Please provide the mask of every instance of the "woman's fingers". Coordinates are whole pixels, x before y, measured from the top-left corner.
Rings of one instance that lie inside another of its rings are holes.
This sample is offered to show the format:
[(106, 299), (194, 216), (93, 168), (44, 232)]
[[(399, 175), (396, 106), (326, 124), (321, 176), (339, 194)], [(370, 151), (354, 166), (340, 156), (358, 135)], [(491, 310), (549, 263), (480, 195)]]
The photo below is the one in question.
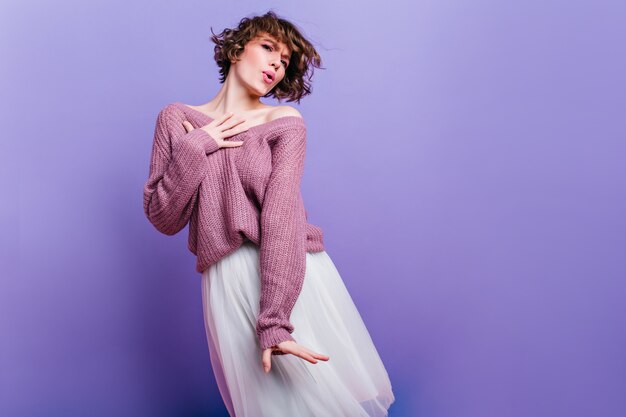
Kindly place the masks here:
[(240, 146), (245, 142), (241, 141), (225, 141), (222, 143), (222, 147), (233, 147)]
[(271, 348), (263, 350), (262, 361), (264, 370), (267, 374), (270, 371), (271, 367)]
[(301, 351), (299, 356), (304, 359), (314, 364), (318, 363), (317, 362), (317, 361), (314, 357), (307, 353), (303, 351)]
[(317, 359), (326, 361), (329, 360), (329, 356), (313, 351), (303, 346), (300, 346), (303, 351), (311, 358), (313, 359)]
[(298, 356), (310, 362), (315, 364), (317, 363), (317, 359), (321, 359), (315, 357), (319, 354), (317, 354), (302, 346), (299, 346), (299, 349), (297, 353)]
[(183, 125), (187, 131), (187, 133), (195, 129), (194, 128), (187, 120), (182, 121)]
[(323, 360), (325, 361), (329, 360), (329, 356), (319, 353), (311, 351), (307, 349), (307, 350), (309, 354), (317, 359)]
[(232, 113), (227, 113), (221, 117), (212, 121), (209, 124), (215, 123), (215, 127), (220, 127), (220, 130), (223, 131), (230, 129), (244, 122), (245, 119), (237, 116), (233, 117), (235, 115)]
[[(326, 361), (329, 360), (329, 356), (313, 351), (301, 345), (294, 341), (286, 341), (278, 344), (277, 347), (284, 353), (289, 353), (315, 364), (320, 360)], [(265, 364), (265, 355), (271, 355), (271, 348), (263, 352), (264, 362)]]
[[(227, 113), (222, 116), (201, 127), (220, 142), (227, 138), (248, 130), (248, 128), (240, 125), (247, 120), (241, 117), (236, 116), (232, 113)], [(230, 147), (241, 146), (244, 142), (223, 142), (223, 147)], [(226, 143), (230, 143), (227, 146)]]
[(320, 358), (323, 357), (329, 357), (325, 355), (314, 351), (304, 346), (300, 345), (301, 349), (302, 349), (312, 356)]
[(233, 135), (233, 133), (228, 134), (224, 134), (224, 132), (219, 131), (218, 128), (209, 124), (201, 127), (201, 129), (205, 131), (216, 140), (220, 148), (227, 147), (235, 147), (243, 145), (243, 141), (227, 141), (224, 139)]
[(233, 112), (229, 112), (216, 119), (213, 120), (214, 123), (215, 121), (217, 126), (218, 126), (222, 124), (227, 120), (233, 116), (234, 114)]
[(223, 137), (226, 138), (236, 135), (247, 130), (249, 128), (240, 126), (236, 126), (229, 129), (224, 130), (221, 132)]

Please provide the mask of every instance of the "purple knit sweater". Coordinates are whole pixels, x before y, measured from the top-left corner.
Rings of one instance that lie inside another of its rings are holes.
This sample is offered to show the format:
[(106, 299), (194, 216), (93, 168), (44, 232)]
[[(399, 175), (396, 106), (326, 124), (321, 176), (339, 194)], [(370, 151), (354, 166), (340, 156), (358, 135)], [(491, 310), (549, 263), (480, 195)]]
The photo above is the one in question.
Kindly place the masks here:
[[(285, 116), (257, 125), (226, 140), (245, 141), (240, 147), (221, 148), (213, 137), (200, 128), (212, 120), (209, 116), (182, 103), (176, 102), (168, 105), (159, 112), (155, 127), (148, 180), (145, 184), (143, 200), (145, 214), (156, 229), (167, 235), (175, 235), (189, 222), (188, 248), (197, 258), (196, 271), (201, 273), (209, 266), (235, 250), (247, 239), (259, 246), (261, 288), (260, 311), (257, 319), (256, 330), (262, 350), (287, 340), (294, 340), (290, 333), (295, 329), (288, 319), (302, 288), (306, 264), (306, 252), (319, 252), (324, 250), (322, 229), (308, 222), (300, 189), (304, 165), (306, 141), (306, 124), (299, 116)], [(182, 121), (188, 121), (196, 128), (187, 134)]]

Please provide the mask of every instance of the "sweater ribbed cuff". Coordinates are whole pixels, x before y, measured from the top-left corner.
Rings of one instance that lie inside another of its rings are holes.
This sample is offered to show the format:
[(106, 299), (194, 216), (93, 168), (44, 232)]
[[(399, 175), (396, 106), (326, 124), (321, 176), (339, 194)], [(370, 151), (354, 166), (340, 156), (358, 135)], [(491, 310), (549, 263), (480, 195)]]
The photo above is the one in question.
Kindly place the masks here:
[(280, 343), (287, 340), (296, 341), (287, 330), (282, 327), (273, 327), (267, 329), (263, 331), (259, 334), (259, 340), (262, 351)]
[(314, 252), (319, 252), (325, 250), (323, 242), (323, 230), (319, 227), (312, 224), (308, 223), (306, 224), (307, 246), (307, 251)]
[(188, 133), (188, 137), (187, 140), (197, 141), (202, 144), (203, 149), (207, 155), (216, 151), (219, 149), (219, 145), (215, 138), (214, 138), (208, 133), (204, 130), (200, 128), (197, 128)]
[(212, 136), (205, 132), (206, 134), (205, 149), (205, 153), (208, 154), (212, 153), (218, 150), (219, 149), (219, 145), (218, 143)]

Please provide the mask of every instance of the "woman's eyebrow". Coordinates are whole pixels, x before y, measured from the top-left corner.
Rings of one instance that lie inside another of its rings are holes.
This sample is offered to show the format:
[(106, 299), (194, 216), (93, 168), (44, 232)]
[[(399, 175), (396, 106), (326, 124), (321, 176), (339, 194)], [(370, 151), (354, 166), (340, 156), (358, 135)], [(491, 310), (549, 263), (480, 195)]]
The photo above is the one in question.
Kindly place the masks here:
[[(277, 43), (273, 40), (269, 38), (265, 37), (263, 37), (262, 40), (265, 40), (271, 43), (274, 48), (277, 48)], [(287, 58), (288, 61), (289, 59), (289, 55), (285, 54), (282, 54), (283, 57)]]

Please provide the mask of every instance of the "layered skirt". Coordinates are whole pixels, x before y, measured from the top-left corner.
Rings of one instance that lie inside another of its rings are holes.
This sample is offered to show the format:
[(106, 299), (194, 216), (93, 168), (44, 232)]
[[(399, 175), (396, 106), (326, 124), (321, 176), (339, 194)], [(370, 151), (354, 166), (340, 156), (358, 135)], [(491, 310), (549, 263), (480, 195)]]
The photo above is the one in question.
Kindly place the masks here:
[(366, 327), (333, 262), (326, 252), (306, 253), (306, 272), (302, 289), (291, 313), (290, 322), (295, 326), (292, 335), (298, 344), (331, 357), (328, 361), (320, 360), (315, 364), (290, 354), (272, 355), (270, 373), (263, 372), (262, 353), (255, 331), (261, 290), (258, 247), (247, 240), (242, 246), (205, 270), (202, 275), (202, 295), (204, 318), (211, 362), (220, 393), (231, 417), (382, 417), (388, 415), (388, 409), (395, 400), (389, 377)]

